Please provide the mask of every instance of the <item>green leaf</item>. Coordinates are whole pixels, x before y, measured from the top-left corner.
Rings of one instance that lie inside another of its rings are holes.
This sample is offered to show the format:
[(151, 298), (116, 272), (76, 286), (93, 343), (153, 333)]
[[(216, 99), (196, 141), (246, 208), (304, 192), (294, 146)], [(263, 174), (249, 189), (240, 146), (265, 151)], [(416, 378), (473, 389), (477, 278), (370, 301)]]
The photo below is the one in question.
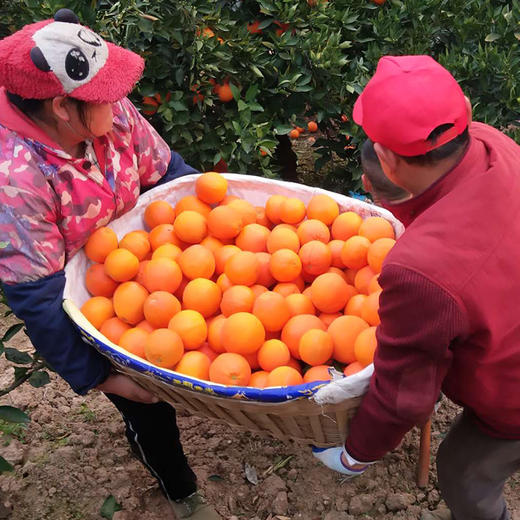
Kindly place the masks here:
[(122, 506), (118, 503), (113, 495), (109, 495), (105, 500), (101, 508), (100, 513), (101, 517), (105, 518), (109, 520), (112, 520), (114, 513), (122, 510)]
[(275, 126), (274, 130), (276, 134), (281, 135), (285, 135), (289, 133), (293, 128), (292, 126), (282, 124), (278, 124), (280, 125)]
[(24, 323), (18, 323), (13, 325), (5, 332), (5, 333), (2, 338), (2, 341), (8, 341), (18, 332), (24, 327)]
[(220, 476), (215, 474), (214, 475), (210, 475), (208, 478), (209, 481), (217, 482), (225, 480)]
[(48, 373), (44, 371), (39, 371), (32, 373), (28, 380), (32, 387), (39, 388), (49, 383), (50, 382), (50, 378)]
[(234, 83), (230, 83), (229, 85), (231, 90), (233, 94), (234, 99), (238, 101), (240, 98), (240, 90)]
[(14, 366), (14, 373), (15, 381), (17, 381), (24, 377), (29, 369), (29, 367), (26, 367)]
[(500, 34), (494, 33), (490, 33), (485, 37), (485, 41), (488, 42), (493, 42), (501, 38)]
[(188, 107), (183, 103), (179, 101), (171, 101), (169, 104), (174, 110), (178, 112), (181, 111), (188, 111)]
[(246, 92), (245, 97), (246, 102), (248, 102), (253, 101), (256, 97), (259, 91), (259, 86), (256, 84), (252, 84), (248, 89)]
[(0, 249), (4, 249), (8, 247), (9, 243), (10, 242), (4, 241), (0, 241)]
[(258, 67), (254, 65), (252, 65), (251, 68), (252, 70), (255, 74), (256, 75), (261, 78), (264, 78), (264, 76)]
[(13, 471), (14, 468), (4, 457), (0, 456), (0, 474), (7, 472)]
[(14, 348), (5, 348), (5, 356), (7, 360), (17, 364), (28, 364), (32, 363), (33, 359), (30, 355), (25, 352), (22, 352)]
[(0, 406), (0, 419), (1, 419), (7, 422), (16, 423), (28, 423), (30, 420), (29, 416), (21, 410), (17, 408), (10, 406), (4, 405), (6, 406)]

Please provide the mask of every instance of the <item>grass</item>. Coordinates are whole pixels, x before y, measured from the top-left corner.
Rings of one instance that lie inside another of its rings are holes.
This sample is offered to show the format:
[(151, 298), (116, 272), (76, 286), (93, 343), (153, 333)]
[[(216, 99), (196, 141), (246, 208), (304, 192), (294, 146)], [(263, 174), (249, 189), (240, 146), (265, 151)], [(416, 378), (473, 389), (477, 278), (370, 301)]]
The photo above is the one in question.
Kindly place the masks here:
[(21, 442), (25, 442), (26, 429), (27, 425), (22, 423), (13, 423), (5, 421), (0, 418), (0, 431), (2, 439), (4, 446), (8, 446), (13, 438), (17, 439)]

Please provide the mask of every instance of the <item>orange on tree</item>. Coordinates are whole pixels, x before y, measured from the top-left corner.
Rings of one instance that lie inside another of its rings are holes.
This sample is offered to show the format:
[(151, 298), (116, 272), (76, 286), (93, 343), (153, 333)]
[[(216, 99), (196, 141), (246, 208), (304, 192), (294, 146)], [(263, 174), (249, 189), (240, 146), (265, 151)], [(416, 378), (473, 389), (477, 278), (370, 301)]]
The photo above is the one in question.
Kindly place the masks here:
[(354, 346), (354, 352), (356, 360), (363, 366), (367, 366), (373, 362), (376, 349), (377, 349), (376, 327), (372, 326), (360, 332), (355, 341)]
[(313, 132), (313, 133), (317, 131), (318, 130), (318, 126), (316, 122), (314, 121), (309, 121), (307, 125), (307, 128), (309, 132)]
[(166, 291), (154, 291), (148, 296), (144, 302), (143, 309), (144, 316), (148, 323), (155, 328), (166, 328), (171, 318), (177, 313), (181, 311), (181, 305), (178, 299), (172, 294)]
[(226, 103), (232, 101), (234, 97), (233, 94), (232, 90), (229, 83), (225, 82), (219, 86), (218, 93), (217, 92), (218, 97), (222, 102)]
[(184, 352), (184, 347), (180, 335), (173, 331), (167, 328), (159, 328), (147, 335), (145, 346), (145, 358), (155, 365), (164, 368), (173, 369), (183, 356)]
[(146, 331), (142, 328), (138, 327), (133, 327), (135, 328), (130, 328), (122, 334), (119, 340), (119, 346), (123, 348), (127, 351), (141, 358), (145, 359), (146, 357), (145, 353), (146, 341), (150, 332)]
[(266, 331), (280, 331), (291, 316), (288, 304), (284, 296), (275, 292), (268, 291), (259, 295), (254, 302), (252, 312), (260, 321), (264, 327)]
[(195, 350), (201, 347), (204, 342), (206, 341), (208, 332), (208, 327), (204, 318), (199, 312), (188, 309), (180, 311), (172, 317), (168, 325), (168, 328), (178, 333), (186, 350)]
[(145, 319), (144, 314), (144, 304), (150, 293), (145, 288), (136, 282), (132, 281), (121, 283), (113, 294), (113, 304), (115, 313), (123, 322), (135, 325)]
[(114, 316), (114, 309), (112, 301), (108, 298), (103, 296), (95, 296), (88, 299), (81, 307), (81, 311), (88, 320), (95, 328), (99, 330), (104, 322)]
[(177, 215), (174, 224), (174, 231), (178, 238), (184, 242), (191, 244), (198, 244), (206, 237), (208, 230), (206, 217), (195, 211), (187, 210)]
[(247, 355), (255, 352), (261, 347), (265, 340), (265, 329), (261, 322), (253, 313), (240, 312), (227, 317), (222, 327), (221, 336), (222, 344), (227, 352), (230, 352)]
[(298, 129), (294, 128), (289, 132), (289, 136), (291, 139), (295, 139), (299, 138), (300, 135), (300, 131)]
[(334, 350), (332, 337), (328, 332), (321, 329), (310, 329), (303, 334), (300, 339), (298, 350), (301, 360), (310, 365), (315, 366), (324, 364), (330, 360)]
[(257, 353), (257, 357), (260, 368), (268, 372), (280, 366), (285, 366), (289, 361), (291, 357), (288, 347), (281, 341), (277, 339), (272, 339), (264, 342)]
[(182, 357), (175, 367), (175, 371), (188, 376), (191, 377), (203, 380), (209, 380), (209, 369), (211, 362), (207, 355), (197, 350), (193, 350), (184, 353)]
[(267, 378), (267, 387), (275, 387), (279, 386), (283, 387), (288, 386), (298, 385), (303, 383), (303, 379), (300, 373), (295, 369), (289, 366), (281, 366), (276, 368), (270, 372)]
[(359, 228), (363, 220), (361, 216), (353, 211), (347, 211), (338, 215), (332, 224), (331, 228), (331, 232), (333, 239), (342, 240), (344, 241), (353, 236), (358, 234)]
[(148, 261), (144, 268), (143, 277), (142, 277), (144, 287), (150, 292), (159, 291), (163, 290), (172, 293), (176, 291), (180, 284), (182, 279), (182, 272), (179, 264), (175, 261), (165, 257), (160, 257)]
[(299, 359), (299, 343), (303, 334), (309, 330), (316, 329), (326, 330), (325, 324), (316, 316), (309, 314), (301, 314), (293, 317), (289, 319), (283, 328), (280, 339), (288, 346), (292, 357)]
[(316, 365), (318, 366), (313, 366), (308, 369), (305, 373), (303, 377), (303, 382), (307, 383), (319, 381), (331, 381), (331, 376), (329, 372), (329, 368), (333, 368), (328, 365)]
[(372, 242), (381, 238), (388, 238), (395, 239), (395, 233), (392, 225), (389, 221), (382, 217), (372, 216), (364, 219), (359, 228), (358, 234), (365, 237)]
[(332, 338), (334, 347), (333, 358), (342, 363), (350, 363), (356, 360), (354, 349), (355, 340), (361, 331), (370, 327), (364, 320), (356, 316), (345, 315), (338, 318), (332, 322), (328, 328), (328, 332)]
[(313, 282), (311, 286), (311, 301), (316, 308), (322, 312), (329, 313), (334, 313), (344, 309), (350, 295), (348, 285), (342, 277), (335, 273), (325, 273), (318, 276)]
[(336, 201), (328, 195), (324, 194), (317, 194), (312, 197), (308, 204), (306, 213), (308, 219), (314, 219), (323, 222), (326, 226), (330, 226), (339, 215), (339, 207)]
[(222, 354), (221, 354), (211, 363), (209, 371), (209, 378), (211, 382), (233, 386), (247, 386), (251, 377), (251, 369), (249, 364), (245, 358), (240, 354), (227, 352)]
[(199, 244), (195, 244), (185, 249), (179, 257), (178, 262), (184, 276), (191, 280), (197, 278), (211, 278), (215, 271), (216, 264), (214, 255), (210, 250)]
[(100, 296), (111, 297), (118, 285), (118, 283), (105, 273), (104, 266), (103, 264), (92, 264), (87, 270), (85, 278), (85, 284), (88, 291), (92, 296)]
[(113, 343), (118, 344), (122, 334), (132, 327), (115, 316), (108, 319), (101, 324), (100, 332)]
[(182, 301), (184, 309), (189, 309), (197, 311), (207, 318), (215, 314), (219, 309), (222, 297), (222, 292), (219, 286), (211, 280), (204, 278), (197, 278), (189, 281), (183, 292), (183, 296)]
[(143, 217), (145, 224), (150, 230), (161, 224), (173, 224), (175, 217), (175, 210), (167, 201), (161, 200), (150, 202), (145, 209)]
[(220, 304), (220, 309), (223, 315), (227, 317), (238, 312), (252, 312), (255, 296), (253, 291), (250, 287), (243, 285), (234, 285), (224, 292)]

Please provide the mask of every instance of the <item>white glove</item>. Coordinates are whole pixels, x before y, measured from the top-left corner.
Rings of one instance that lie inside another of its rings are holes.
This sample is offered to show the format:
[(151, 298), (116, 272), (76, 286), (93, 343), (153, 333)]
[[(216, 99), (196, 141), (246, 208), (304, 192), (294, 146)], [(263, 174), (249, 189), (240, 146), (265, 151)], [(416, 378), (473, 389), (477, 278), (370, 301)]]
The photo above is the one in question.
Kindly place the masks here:
[(313, 446), (312, 451), (314, 456), (321, 461), (324, 465), (333, 470), (348, 476), (350, 479), (358, 476), (365, 472), (368, 467), (371, 463), (362, 463), (352, 458), (345, 449), (344, 447), (318, 448)]

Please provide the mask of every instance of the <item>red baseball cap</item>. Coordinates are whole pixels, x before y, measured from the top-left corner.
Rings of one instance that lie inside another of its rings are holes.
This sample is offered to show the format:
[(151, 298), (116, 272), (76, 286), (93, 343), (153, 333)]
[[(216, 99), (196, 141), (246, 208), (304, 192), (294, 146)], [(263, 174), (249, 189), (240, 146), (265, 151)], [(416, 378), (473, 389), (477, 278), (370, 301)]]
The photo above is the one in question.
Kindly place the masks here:
[[(430, 56), (418, 55), (414, 56), (384, 56), (379, 60), (376, 71), (356, 101), (353, 112), (353, 120), (361, 126), (369, 138), (374, 142), (379, 143), (396, 153), (407, 157), (422, 155), (450, 141), (462, 133), (468, 125), (468, 117), (464, 94), (454, 77), (443, 67)], [(434, 143), (428, 142), (427, 138), (434, 129), (445, 124), (453, 124)]]
[(60, 9), (52, 19), (27, 25), (12, 35), (0, 40), (0, 83), (7, 91), (29, 99), (46, 99), (62, 95), (66, 95), (84, 101), (96, 103), (113, 103), (125, 97), (132, 89), (141, 76), (144, 66), (144, 60), (138, 55), (128, 50), (105, 41), (97, 34), (79, 23), (78, 17), (69, 9)]

